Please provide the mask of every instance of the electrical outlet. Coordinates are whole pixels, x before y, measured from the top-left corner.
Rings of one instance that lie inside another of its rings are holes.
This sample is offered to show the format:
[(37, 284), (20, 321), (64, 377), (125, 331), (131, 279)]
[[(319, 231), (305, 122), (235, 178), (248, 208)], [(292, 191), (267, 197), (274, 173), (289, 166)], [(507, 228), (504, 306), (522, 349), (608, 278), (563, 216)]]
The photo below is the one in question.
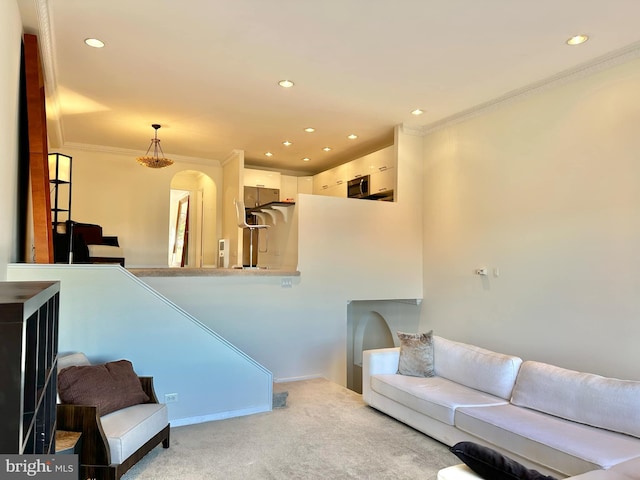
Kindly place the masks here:
[(284, 277), (286, 278), (282, 278), (281, 283), (281, 287), (284, 288), (292, 288), (292, 279), (290, 278)]
[(165, 403), (173, 403), (178, 402), (178, 393), (168, 393), (170, 394), (165, 394), (164, 399), (165, 399)]

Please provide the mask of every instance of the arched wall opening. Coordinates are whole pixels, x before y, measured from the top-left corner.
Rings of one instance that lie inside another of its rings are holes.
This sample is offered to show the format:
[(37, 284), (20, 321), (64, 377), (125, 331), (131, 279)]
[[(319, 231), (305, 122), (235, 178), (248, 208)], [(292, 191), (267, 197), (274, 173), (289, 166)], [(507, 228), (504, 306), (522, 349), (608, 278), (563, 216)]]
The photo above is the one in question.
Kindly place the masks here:
[(362, 394), (362, 352), (371, 349), (395, 347), (399, 345), (397, 332), (418, 333), (420, 318), (421, 302), (414, 300), (367, 300), (351, 301), (348, 306), (347, 313), (347, 388)]
[(167, 264), (171, 267), (185, 267), (192, 268), (215, 267), (217, 262), (219, 233), (217, 226), (217, 187), (214, 181), (207, 175), (199, 171), (187, 170), (178, 173), (172, 178), (170, 186), (170, 200), (168, 250)]

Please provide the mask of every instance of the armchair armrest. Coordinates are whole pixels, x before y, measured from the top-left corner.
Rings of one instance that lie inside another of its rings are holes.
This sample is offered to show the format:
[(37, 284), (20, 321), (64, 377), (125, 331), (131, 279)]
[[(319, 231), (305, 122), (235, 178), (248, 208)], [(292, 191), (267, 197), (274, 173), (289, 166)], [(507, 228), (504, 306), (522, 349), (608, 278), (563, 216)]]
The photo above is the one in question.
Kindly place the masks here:
[[(57, 428), (62, 430), (82, 432), (82, 438), (80, 458), (83, 465), (111, 465), (111, 455), (107, 438), (102, 425), (96, 406), (86, 405), (57, 404)], [(148, 403), (159, 403), (153, 385), (153, 377), (145, 376), (139, 378), (142, 389), (149, 397)]]
[(393, 348), (388, 348), (363, 351), (362, 386), (362, 395), (365, 402), (369, 403), (371, 390), (371, 376), (379, 374), (393, 374), (397, 373), (398, 369), (400, 349), (398, 346)]
[(102, 427), (96, 406), (73, 405), (65, 404), (57, 404), (57, 428), (62, 430), (82, 432), (81, 453), (80, 452), (81, 463), (89, 465), (110, 465), (111, 461), (109, 448), (107, 439)]
[(153, 377), (147, 376), (140, 377), (139, 375), (139, 379), (143, 390), (148, 395), (150, 399), (147, 403), (159, 403), (154, 389), (153, 382)]

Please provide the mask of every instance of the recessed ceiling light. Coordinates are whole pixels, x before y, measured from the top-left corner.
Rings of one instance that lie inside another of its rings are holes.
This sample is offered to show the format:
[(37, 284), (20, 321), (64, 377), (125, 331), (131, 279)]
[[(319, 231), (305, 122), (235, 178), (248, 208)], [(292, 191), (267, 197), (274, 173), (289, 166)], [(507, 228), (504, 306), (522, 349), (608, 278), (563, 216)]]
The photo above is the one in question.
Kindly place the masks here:
[(291, 142), (287, 140), (288, 141), (284, 141), (283, 144), (283, 145), (288, 146), (292, 145), (292, 142)]
[(347, 138), (353, 140), (353, 139), (357, 139), (358, 137), (358, 136), (354, 134), (351, 134), (347, 136)]
[(570, 38), (566, 41), (567, 44), (572, 46), (579, 45), (586, 42), (589, 38), (588, 36), (584, 34), (579, 34), (581, 35), (576, 35)]
[(305, 163), (306, 162), (310, 161), (310, 158), (306, 157), (302, 159)]
[(279, 85), (284, 88), (290, 88), (294, 86), (294, 82), (293, 82), (289, 80), (282, 80), (278, 82)]
[(309, 127), (308, 127), (304, 129), (305, 132), (310, 133), (311, 133), (315, 132), (315, 128)]
[(417, 115), (415, 116), (422, 115), (424, 112), (424, 110), (418, 108), (418, 109), (413, 110), (411, 113), (413, 115)]
[(273, 155), (271, 152), (267, 152), (266, 151), (265, 156), (270, 157)]
[(327, 146), (328, 147), (324, 147), (323, 150), (324, 151), (326, 152), (331, 151), (331, 148)]
[(95, 48), (102, 48), (106, 45), (101, 40), (94, 38), (88, 38), (84, 40), (84, 43), (89, 46)]

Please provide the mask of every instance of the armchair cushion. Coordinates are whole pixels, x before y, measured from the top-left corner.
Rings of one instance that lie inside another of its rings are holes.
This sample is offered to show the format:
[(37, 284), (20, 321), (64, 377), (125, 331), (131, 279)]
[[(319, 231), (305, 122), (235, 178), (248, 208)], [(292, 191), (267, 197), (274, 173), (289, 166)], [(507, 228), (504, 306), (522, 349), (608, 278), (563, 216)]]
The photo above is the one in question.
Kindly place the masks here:
[(131, 363), (126, 359), (99, 365), (70, 366), (59, 371), (58, 378), (58, 392), (63, 403), (79, 405), (96, 405), (98, 409), (98, 414), (102, 416), (120, 409), (149, 401), (149, 397), (142, 388), (138, 377), (134, 371)]
[(136, 405), (118, 410), (101, 417), (101, 424), (108, 441), (112, 464), (120, 464), (135, 453), (142, 445), (168, 425), (168, 410), (165, 404), (150, 403), (148, 404)]

